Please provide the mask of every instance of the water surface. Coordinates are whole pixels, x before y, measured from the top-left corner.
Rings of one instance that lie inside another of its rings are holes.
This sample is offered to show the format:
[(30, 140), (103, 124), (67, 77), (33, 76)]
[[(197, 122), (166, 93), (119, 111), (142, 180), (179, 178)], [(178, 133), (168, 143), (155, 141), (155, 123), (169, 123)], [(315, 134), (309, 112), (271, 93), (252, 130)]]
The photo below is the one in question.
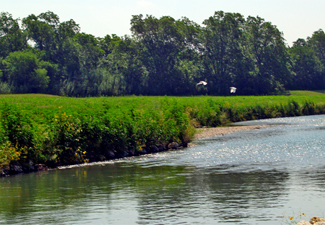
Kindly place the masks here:
[(325, 187), (325, 164), (324, 160), (325, 132), (325, 115), (289, 118), (284, 118), (244, 122), (239, 125), (278, 124), (276, 126), (250, 131), (244, 131), (217, 137), (195, 140), (197, 146), (181, 150), (165, 152), (61, 170), (57, 170), (14, 176), (0, 179), (0, 223), (7, 224), (273, 224), (286, 224), (283, 215), (298, 217), (303, 212), (308, 216), (301, 218), (308, 220), (313, 216), (324, 217)]

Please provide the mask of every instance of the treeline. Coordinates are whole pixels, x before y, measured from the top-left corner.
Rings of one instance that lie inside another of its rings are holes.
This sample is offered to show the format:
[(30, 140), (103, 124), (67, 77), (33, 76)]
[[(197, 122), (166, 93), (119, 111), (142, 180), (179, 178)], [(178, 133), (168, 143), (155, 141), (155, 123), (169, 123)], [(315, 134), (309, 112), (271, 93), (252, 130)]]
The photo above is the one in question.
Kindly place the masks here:
[[(323, 30), (318, 30), (305, 40), (300, 38), (290, 47), (285, 45), (283, 35), (276, 26), (260, 17), (244, 17), (238, 13), (226, 13), (220, 10), (203, 22), (202, 27), (185, 17), (178, 20), (168, 16), (164, 16), (158, 19), (153, 16), (134, 15), (131, 20), (131, 36), (107, 35), (103, 38), (80, 32), (80, 26), (73, 20), (60, 22), (59, 16), (49, 11), (36, 16), (32, 14), (22, 20), (13, 18), (10, 13), (2, 12), (0, 19), (0, 93), (44, 93), (68, 96), (103, 96), (136, 95), (229, 95), (229, 86), (237, 86), (239, 95), (261, 95), (282, 93), (287, 89), (321, 90), (325, 88), (325, 34)], [(207, 86), (197, 86), (196, 83), (201, 80), (209, 82)]]

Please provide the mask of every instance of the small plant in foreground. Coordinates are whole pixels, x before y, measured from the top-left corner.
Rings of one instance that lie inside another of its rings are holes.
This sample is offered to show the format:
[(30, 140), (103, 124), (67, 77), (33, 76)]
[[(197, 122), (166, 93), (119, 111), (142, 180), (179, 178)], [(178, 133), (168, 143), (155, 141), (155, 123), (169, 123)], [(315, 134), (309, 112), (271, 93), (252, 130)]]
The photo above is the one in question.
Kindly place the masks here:
[(289, 225), (293, 224), (292, 225), (296, 224), (302, 220), (304, 220), (305, 216), (306, 217), (305, 213), (304, 213), (300, 211), (299, 210), (299, 215), (295, 216), (287, 216), (283, 215), (284, 223), (280, 223), (283, 224), (291, 224)]

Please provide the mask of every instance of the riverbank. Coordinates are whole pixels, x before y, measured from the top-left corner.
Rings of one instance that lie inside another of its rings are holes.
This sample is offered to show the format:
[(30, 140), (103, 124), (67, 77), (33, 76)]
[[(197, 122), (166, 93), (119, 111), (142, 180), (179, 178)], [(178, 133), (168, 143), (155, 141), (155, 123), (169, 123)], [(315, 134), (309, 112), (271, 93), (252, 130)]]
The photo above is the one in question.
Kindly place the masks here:
[[(237, 126), (219, 127), (215, 127), (207, 128), (209, 127), (199, 128), (196, 129), (196, 133), (194, 136), (194, 140), (199, 139), (207, 138), (212, 137), (225, 135), (236, 132), (253, 130), (258, 129), (264, 128), (272, 126), (276, 126), (274, 125), (250, 125), (246, 126)], [(191, 142), (192, 143), (188, 143), (188, 147), (192, 147), (196, 146), (195, 144)]]
[[(210, 128), (206, 127), (202, 128), (196, 128), (196, 133), (194, 136), (194, 140), (199, 139), (217, 136), (224, 135), (236, 132), (251, 130), (259, 129), (275, 125), (252, 125), (250, 126), (239, 126), (217, 127), (212, 127)], [(25, 173), (41, 171), (47, 170), (49, 168), (43, 164), (33, 165), (32, 163), (29, 165), (24, 165), (17, 162), (12, 162), (7, 170), (0, 170), (0, 176), (7, 176), (20, 173)], [(141, 154), (137, 154), (125, 155), (124, 157), (132, 156), (136, 156), (146, 154), (155, 153), (161, 151), (166, 151), (186, 147), (192, 147), (196, 145), (192, 142), (188, 143), (184, 146), (184, 144), (174, 142), (165, 147), (160, 149), (156, 148), (156, 151), (150, 151), (150, 149), (142, 149)], [(78, 164), (74, 165), (66, 165), (62, 168), (70, 168), (76, 166), (81, 166)], [(52, 168), (52, 169), (56, 168), (59, 169), (62, 167), (59, 165)], [(117, 157), (112, 157), (111, 159), (115, 159)]]
[[(7, 96), (1, 98), (0, 111), (0, 169), (5, 170), (12, 166), (16, 172), (35, 170), (35, 165), (44, 165), (51, 168), (53, 167), (104, 161), (117, 158), (121, 158), (185, 147), (194, 139), (227, 134), (237, 131), (262, 128), (261, 126), (253, 127), (227, 127), (227, 123), (272, 118), (321, 114), (325, 114), (325, 94), (318, 94), (310, 98), (306, 96), (248, 96), (218, 97), (208, 96), (182, 97), (162, 97), (134, 96), (114, 98), (109, 97), (91, 98), (48, 97), (39, 95)], [(196, 127), (219, 127), (210, 129), (204, 128), (195, 130)]]
[(267, 127), (273, 126), (275, 125), (252, 125), (248, 126), (236, 126), (222, 127), (204, 128), (199, 128), (195, 130), (197, 131), (194, 137), (194, 139), (199, 139), (211, 137), (216, 136), (224, 135), (229, 134), (235, 132), (251, 130), (259, 129)]

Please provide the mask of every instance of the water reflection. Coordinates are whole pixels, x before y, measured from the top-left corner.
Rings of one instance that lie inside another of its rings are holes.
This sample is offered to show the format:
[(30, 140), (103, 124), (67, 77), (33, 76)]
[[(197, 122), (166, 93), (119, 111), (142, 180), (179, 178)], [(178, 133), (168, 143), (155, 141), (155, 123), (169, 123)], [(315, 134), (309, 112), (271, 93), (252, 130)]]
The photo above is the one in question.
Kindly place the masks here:
[(295, 176), (297, 180), (303, 180), (304, 182), (305, 187), (307, 187), (310, 189), (317, 189), (322, 192), (325, 192), (325, 168), (324, 166), (318, 167), (316, 166), (314, 169), (305, 171), (301, 171), (301, 172), (296, 174)]
[[(225, 173), (217, 168), (213, 169), (199, 169), (183, 166), (164, 166), (144, 168), (136, 164), (124, 166), (125, 162), (102, 166), (96, 166), (46, 172), (13, 177), (1, 181), (1, 190), (0, 207), (1, 217), (7, 224), (21, 222), (28, 224), (39, 223), (40, 219), (48, 224), (61, 223), (63, 218), (66, 223), (77, 221), (87, 222), (90, 214), (95, 210), (97, 215), (91, 215), (91, 220), (114, 222), (115, 211), (119, 211), (121, 216), (125, 216), (130, 212), (128, 201), (133, 202), (133, 210), (139, 224), (150, 224), (177, 221), (181, 218), (192, 223), (206, 221), (240, 221), (245, 218), (254, 217), (254, 209), (278, 207), (278, 199), (286, 195), (285, 183), (289, 176), (288, 173), (273, 171), (258, 171), (251, 173)], [(11, 196), (9, 200), (7, 196)]]
[(187, 222), (190, 218), (191, 223), (195, 222), (210, 221), (240, 221), (245, 218), (254, 217), (254, 209), (269, 207), (270, 208), (278, 206), (278, 199), (286, 195), (285, 186), (285, 182), (289, 176), (287, 173), (274, 171), (263, 171), (251, 173), (218, 173), (218, 170), (213, 169), (205, 170), (193, 171), (185, 177), (185, 179), (178, 180), (173, 185), (168, 187), (162, 186), (154, 186), (144, 192), (139, 191), (137, 197), (140, 201), (139, 208), (140, 217), (142, 222), (148, 221), (148, 225), (156, 222), (163, 221), (168, 218), (168, 222), (172, 218), (182, 218)]

